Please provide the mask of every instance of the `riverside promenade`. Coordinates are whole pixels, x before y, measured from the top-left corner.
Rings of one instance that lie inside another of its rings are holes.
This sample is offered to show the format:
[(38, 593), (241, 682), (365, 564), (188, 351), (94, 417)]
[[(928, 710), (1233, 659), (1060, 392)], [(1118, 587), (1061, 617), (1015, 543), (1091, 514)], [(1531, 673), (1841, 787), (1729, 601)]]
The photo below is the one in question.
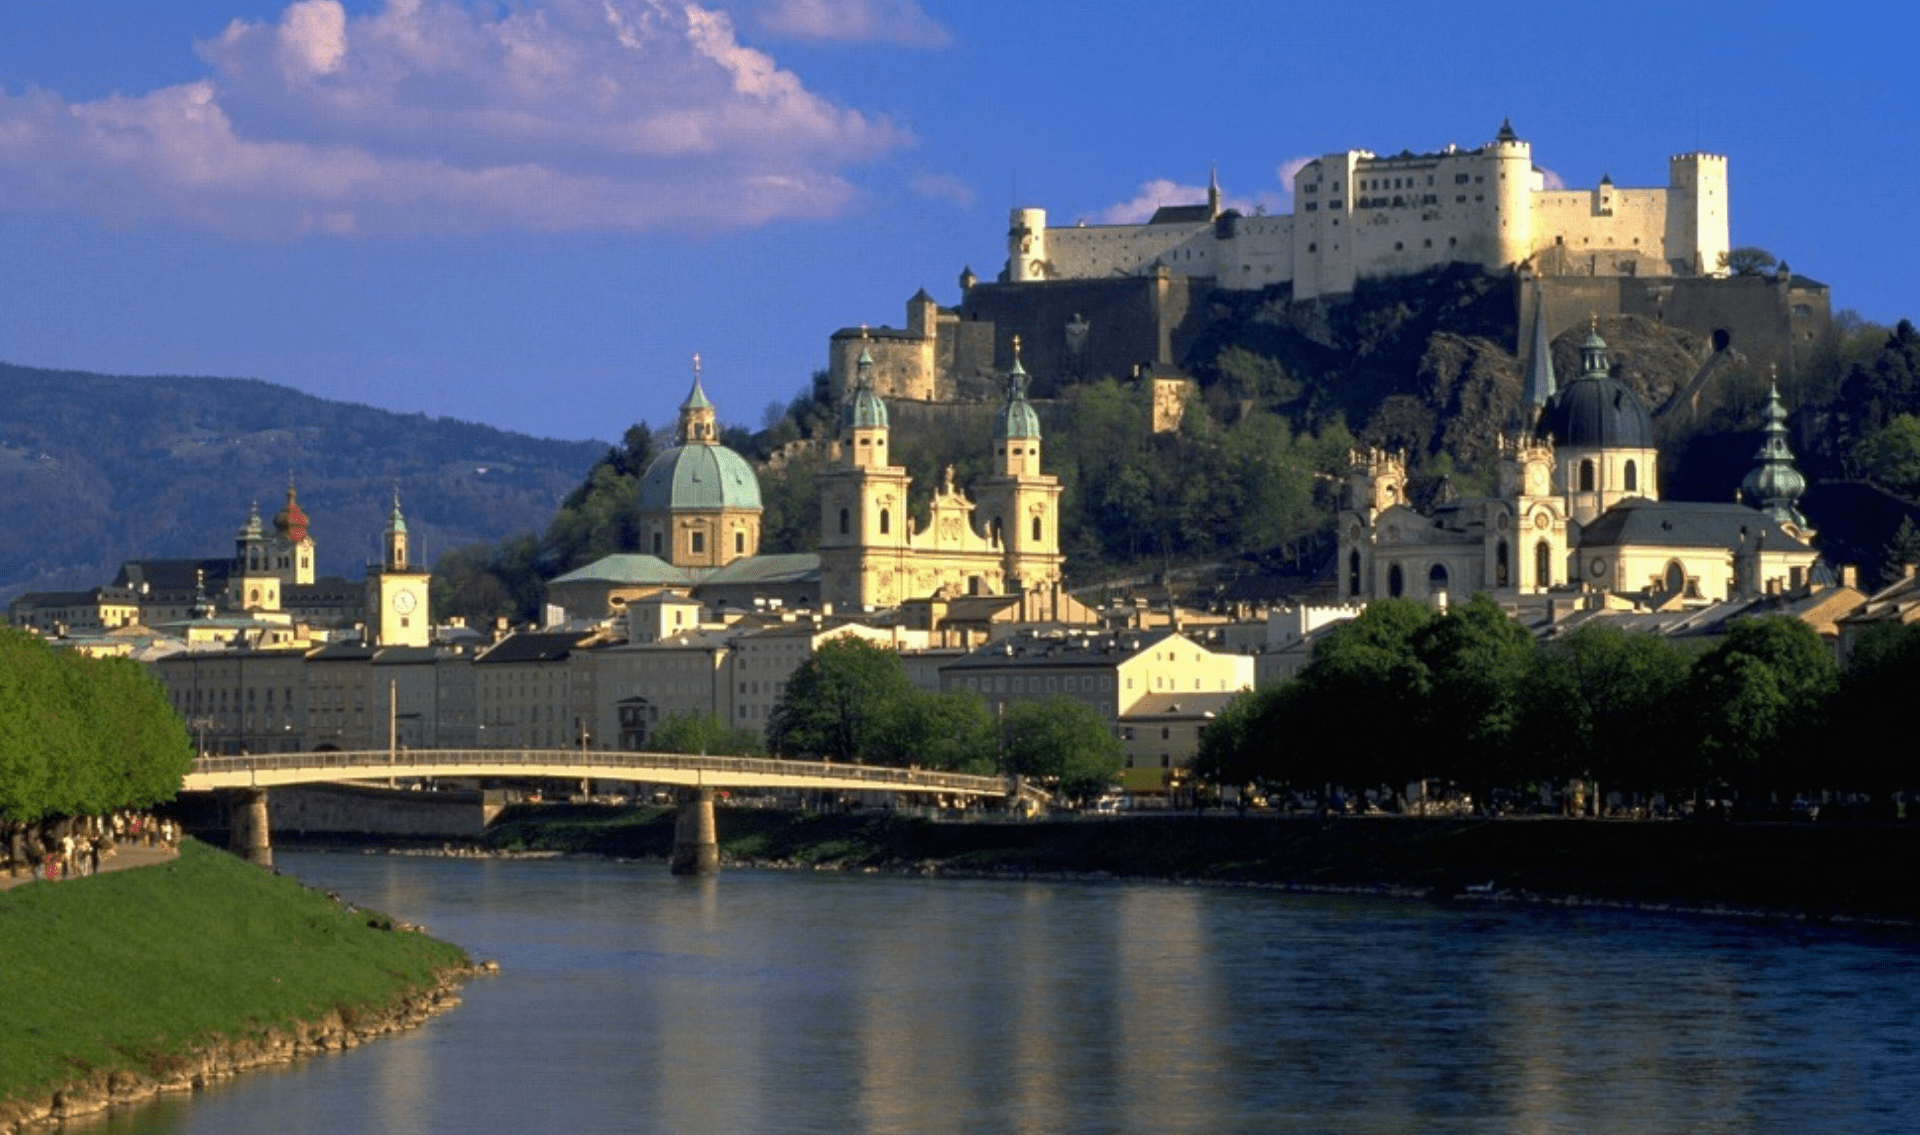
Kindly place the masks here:
[[(175, 860), (178, 856), (178, 849), (161, 845), (145, 846), (128, 842), (117, 845), (113, 853), (101, 861), (100, 872), (108, 872), (150, 866)], [(42, 882), (29, 875), (10, 876), (0, 873), (0, 891), (5, 891), (26, 884)], [(68, 875), (58, 881), (62, 882), (82, 878), (78, 875)]]

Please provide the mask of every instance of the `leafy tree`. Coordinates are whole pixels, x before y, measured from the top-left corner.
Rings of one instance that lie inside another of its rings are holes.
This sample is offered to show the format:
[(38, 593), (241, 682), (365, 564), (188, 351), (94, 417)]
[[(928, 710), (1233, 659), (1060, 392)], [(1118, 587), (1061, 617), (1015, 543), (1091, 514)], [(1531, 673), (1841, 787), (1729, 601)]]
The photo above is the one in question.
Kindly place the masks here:
[(1703, 780), (1735, 786), (1758, 798), (1765, 787), (1812, 775), (1806, 757), (1818, 737), (1827, 703), (1838, 683), (1831, 651), (1807, 625), (1787, 617), (1771, 616), (1735, 622), (1725, 639), (1694, 662), (1687, 689)]
[(886, 764), (986, 775), (996, 772), (997, 744), (993, 719), (978, 695), (966, 690), (939, 693), (911, 688), (895, 701), (877, 731), (875, 755)]
[(1414, 637), (1411, 645), (1428, 675), (1426, 712), (1419, 716), (1429, 739), (1426, 750), (1436, 761), (1435, 772), (1472, 787), (1476, 799), (1485, 801), (1489, 787), (1515, 780), (1514, 754), (1525, 680), (1533, 662), (1534, 642), (1529, 632), (1483, 593), (1429, 621)]
[(1648, 792), (1688, 786), (1692, 772), (1679, 757), (1685, 748), (1678, 719), (1689, 666), (1689, 654), (1661, 637), (1590, 623), (1539, 650), (1524, 685), (1523, 765), (1537, 774), (1559, 779), (1590, 779)]
[(671, 715), (657, 725), (648, 746), (660, 752), (736, 756), (757, 756), (763, 752), (761, 738), (753, 731), (732, 726), (715, 713), (689, 712)]
[(1920, 418), (1909, 412), (1894, 416), (1884, 427), (1860, 439), (1853, 448), (1852, 457), (1862, 475), (1897, 493), (1910, 496), (1920, 493)]
[(1779, 263), (1776, 257), (1765, 249), (1751, 246), (1735, 247), (1720, 256), (1720, 266), (1735, 276), (1759, 276), (1774, 271)]
[(1908, 566), (1920, 562), (1920, 530), (1916, 529), (1911, 516), (1905, 516), (1882, 553), (1882, 586), (1889, 585), (1903, 577)]
[(1911, 731), (1911, 698), (1920, 685), (1920, 626), (1888, 621), (1869, 627), (1854, 644), (1833, 705), (1831, 743), (1823, 746), (1814, 781), (1824, 786), (1867, 791), (1883, 802), (1895, 788), (1920, 786), (1920, 762), (1905, 739)]
[(1087, 799), (1101, 794), (1111, 786), (1124, 765), (1124, 749), (1105, 719), (1087, 703), (1060, 694), (1042, 700), (1014, 702), (1006, 708), (1001, 721), (1004, 771), (1052, 784), (1068, 799)]
[(766, 726), (768, 747), (776, 754), (805, 754), (856, 763), (880, 748), (892, 713), (913, 692), (898, 654), (851, 635), (822, 642), (812, 657), (792, 674)]

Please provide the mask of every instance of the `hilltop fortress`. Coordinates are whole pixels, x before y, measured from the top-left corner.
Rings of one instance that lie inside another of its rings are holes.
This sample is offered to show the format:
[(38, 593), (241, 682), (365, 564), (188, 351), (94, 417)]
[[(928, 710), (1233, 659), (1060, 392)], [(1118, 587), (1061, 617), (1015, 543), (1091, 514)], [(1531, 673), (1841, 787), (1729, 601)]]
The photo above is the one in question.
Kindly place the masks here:
[(1285, 286), (1296, 304), (1336, 300), (1367, 280), (1386, 280), (1459, 264), (1540, 284), (1515, 290), (1515, 327), (1529, 326), (1536, 296), (1555, 327), (1583, 323), (1592, 315), (1638, 315), (1693, 331), (1720, 348), (1735, 345), (1751, 360), (1787, 368), (1826, 328), (1831, 310), (1825, 285), (1788, 275), (1727, 279), (1730, 239), (1728, 163), (1724, 156), (1698, 152), (1673, 155), (1664, 188), (1620, 188), (1606, 176), (1592, 189), (1549, 188), (1528, 144), (1505, 122), (1493, 140), (1477, 148), (1381, 156), (1361, 149), (1325, 155), (1305, 164), (1293, 177), (1294, 214), (1247, 216), (1223, 207), (1216, 182), (1204, 203), (1163, 205), (1145, 224), (1050, 226), (1044, 208), (1012, 210), (1005, 268), (993, 283), (962, 272), (960, 305), (943, 309), (923, 289), (908, 302), (905, 328), (846, 328), (833, 335), (829, 367), (836, 398), (848, 396), (860, 352), (870, 351), (875, 390), (892, 399), (944, 402), (992, 399), (1010, 365), (1012, 338), (1022, 337), (1032, 371), (1066, 381), (1180, 368), (1210, 290), (1251, 291)]
[(1549, 189), (1527, 143), (1504, 122), (1494, 141), (1477, 148), (1381, 157), (1362, 149), (1330, 154), (1309, 162), (1295, 174), (1292, 188), (1297, 211), (1291, 216), (1245, 216), (1221, 209), (1217, 183), (1210, 187), (1207, 204), (1163, 207), (1146, 223), (1049, 229), (1044, 209), (1014, 209), (1008, 243), (1008, 281), (1016, 283), (1138, 275), (1161, 263), (1180, 274), (1212, 277), (1218, 287), (1244, 291), (1291, 283), (1296, 301), (1348, 293), (1360, 278), (1405, 275), (1453, 263), (1469, 263), (1497, 273), (1529, 262), (1546, 275), (1695, 276), (1722, 274), (1729, 247), (1727, 160), (1722, 156), (1695, 152), (1672, 156), (1665, 188), (1620, 189), (1605, 176), (1594, 190)]

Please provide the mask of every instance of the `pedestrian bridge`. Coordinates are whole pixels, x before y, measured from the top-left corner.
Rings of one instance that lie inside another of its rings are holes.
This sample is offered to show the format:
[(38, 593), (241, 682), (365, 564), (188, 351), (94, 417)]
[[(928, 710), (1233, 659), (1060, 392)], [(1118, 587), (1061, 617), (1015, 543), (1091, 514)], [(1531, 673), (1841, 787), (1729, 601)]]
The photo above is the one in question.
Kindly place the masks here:
[(180, 789), (187, 792), (238, 791), (233, 817), (234, 844), (251, 860), (266, 866), (272, 862), (265, 793), (269, 787), (344, 781), (475, 777), (616, 780), (679, 788), (681, 809), (671, 864), (676, 873), (711, 873), (719, 864), (713, 810), (715, 789), (896, 793), (1004, 801), (1010, 807), (1045, 808), (1048, 794), (1016, 777), (993, 777), (904, 768), (762, 758), (583, 750), (457, 749), (440, 750), (395, 749), (201, 757), (195, 760)]

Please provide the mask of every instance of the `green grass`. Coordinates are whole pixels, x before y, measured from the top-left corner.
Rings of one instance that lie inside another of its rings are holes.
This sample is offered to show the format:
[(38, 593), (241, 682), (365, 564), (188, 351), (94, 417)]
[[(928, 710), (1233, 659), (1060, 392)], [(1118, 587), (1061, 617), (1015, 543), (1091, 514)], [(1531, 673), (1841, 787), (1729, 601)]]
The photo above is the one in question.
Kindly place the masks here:
[(188, 840), (174, 863), (0, 892), (0, 1101), (35, 1097), (99, 1070), (125, 1068), (150, 1075), (163, 1071), (211, 1036), (239, 1039), (337, 1011), (347, 1017), (387, 1007), (408, 992), (430, 986), (438, 973), (467, 961), (458, 948), (418, 934), (371, 928), (369, 921), (386, 919), (365, 909), (355, 913), (287, 877), (275, 877), (227, 854)]

